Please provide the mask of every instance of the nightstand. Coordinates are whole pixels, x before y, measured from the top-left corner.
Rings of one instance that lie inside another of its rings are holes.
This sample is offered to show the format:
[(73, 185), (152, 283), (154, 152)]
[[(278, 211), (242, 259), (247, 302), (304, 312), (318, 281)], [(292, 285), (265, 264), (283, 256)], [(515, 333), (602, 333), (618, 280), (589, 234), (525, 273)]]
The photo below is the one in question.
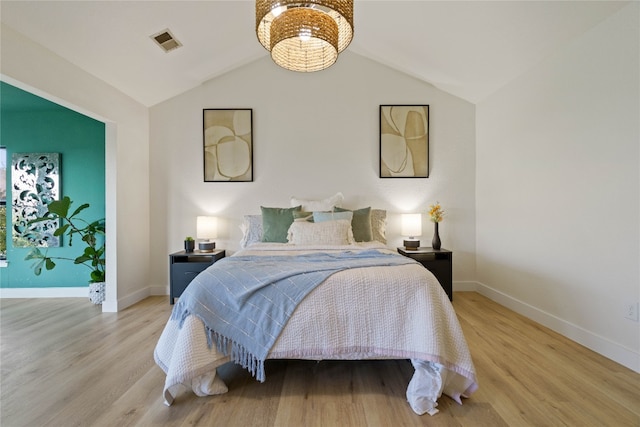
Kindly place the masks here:
[(419, 262), (426, 268), (431, 271), (438, 280), (452, 302), (453, 299), (452, 286), (452, 252), (445, 249), (436, 250), (430, 247), (421, 247), (414, 250), (408, 250), (400, 247), (396, 249), (400, 254), (413, 259)]
[(179, 297), (189, 284), (198, 274), (217, 261), (225, 257), (225, 250), (217, 250), (210, 252), (202, 252), (196, 251), (187, 253), (183, 250), (169, 255), (170, 261), (170, 304), (174, 304), (174, 299)]

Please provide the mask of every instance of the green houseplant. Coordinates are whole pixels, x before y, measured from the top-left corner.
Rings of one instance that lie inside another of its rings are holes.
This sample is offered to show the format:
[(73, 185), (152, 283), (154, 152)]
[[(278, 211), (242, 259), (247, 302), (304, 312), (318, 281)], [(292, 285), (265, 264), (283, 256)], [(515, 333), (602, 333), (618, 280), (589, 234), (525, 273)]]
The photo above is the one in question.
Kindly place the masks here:
[(195, 247), (195, 241), (192, 236), (188, 236), (184, 238), (185, 252), (187, 252), (189, 253), (194, 251)]
[(54, 260), (67, 260), (72, 261), (76, 264), (81, 264), (91, 270), (89, 283), (105, 283), (105, 220), (101, 219), (91, 222), (79, 218), (78, 214), (91, 205), (83, 204), (70, 214), (68, 213), (73, 202), (66, 196), (61, 200), (52, 201), (47, 206), (48, 212), (43, 216), (29, 222), (32, 223), (55, 219), (62, 220), (60, 225), (53, 234), (58, 237), (68, 236), (69, 246), (73, 246), (74, 237), (80, 238), (83, 246), (83, 253), (75, 258), (48, 256), (48, 250), (42, 251), (37, 247), (32, 248), (24, 260), (36, 260), (32, 266), (35, 275), (40, 275), (44, 266), (45, 270), (53, 270), (56, 265)]

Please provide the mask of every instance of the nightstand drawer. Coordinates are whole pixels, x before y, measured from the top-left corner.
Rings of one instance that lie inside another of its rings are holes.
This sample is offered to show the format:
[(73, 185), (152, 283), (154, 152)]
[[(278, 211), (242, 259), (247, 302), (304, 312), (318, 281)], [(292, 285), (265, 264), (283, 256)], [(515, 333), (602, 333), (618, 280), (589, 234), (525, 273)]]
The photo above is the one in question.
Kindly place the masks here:
[(202, 263), (181, 263), (173, 264), (171, 270), (171, 282), (173, 298), (179, 297), (193, 279), (201, 272), (211, 265), (210, 261)]
[[(415, 260), (419, 262), (423, 262), (434, 261), (440, 260), (449, 261), (450, 257), (449, 253), (432, 252), (434, 253), (421, 253), (411, 254), (410, 257)], [(411, 253), (408, 250), (407, 253)], [(410, 256), (406, 255), (404, 256)]]
[(203, 271), (213, 263), (209, 262), (189, 262), (187, 263), (173, 263), (171, 270), (171, 279), (181, 281), (188, 277), (191, 280), (198, 274)]
[(200, 273), (217, 261), (225, 257), (225, 250), (215, 250), (212, 252), (193, 252), (187, 253), (183, 251), (175, 253), (170, 255), (170, 304), (174, 304), (174, 299), (180, 297), (191, 281)]

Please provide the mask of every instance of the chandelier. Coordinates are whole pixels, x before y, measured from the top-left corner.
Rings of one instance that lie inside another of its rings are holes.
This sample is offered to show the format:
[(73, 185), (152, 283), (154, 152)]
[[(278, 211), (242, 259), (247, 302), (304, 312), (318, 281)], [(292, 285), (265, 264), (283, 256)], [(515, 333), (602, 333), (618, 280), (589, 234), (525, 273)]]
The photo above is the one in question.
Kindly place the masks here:
[(261, 44), (269, 51), (274, 62), (285, 69), (301, 72), (312, 72), (322, 70), (332, 65), (337, 60), (338, 54), (348, 46), (353, 36), (353, 0), (256, 0), (256, 33)]

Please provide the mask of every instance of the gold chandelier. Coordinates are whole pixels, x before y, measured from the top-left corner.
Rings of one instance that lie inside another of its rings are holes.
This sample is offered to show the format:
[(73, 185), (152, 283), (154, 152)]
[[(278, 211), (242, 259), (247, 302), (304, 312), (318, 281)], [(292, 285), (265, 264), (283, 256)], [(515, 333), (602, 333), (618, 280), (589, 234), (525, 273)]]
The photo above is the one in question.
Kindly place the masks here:
[(353, 36), (353, 0), (256, 0), (256, 33), (261, 44), (269, 51), (274, 62), (285, 69), (302, 72), (310, 72), (322, 70), (332, 65), (337, 60), (338, 54), (348, 46)]

